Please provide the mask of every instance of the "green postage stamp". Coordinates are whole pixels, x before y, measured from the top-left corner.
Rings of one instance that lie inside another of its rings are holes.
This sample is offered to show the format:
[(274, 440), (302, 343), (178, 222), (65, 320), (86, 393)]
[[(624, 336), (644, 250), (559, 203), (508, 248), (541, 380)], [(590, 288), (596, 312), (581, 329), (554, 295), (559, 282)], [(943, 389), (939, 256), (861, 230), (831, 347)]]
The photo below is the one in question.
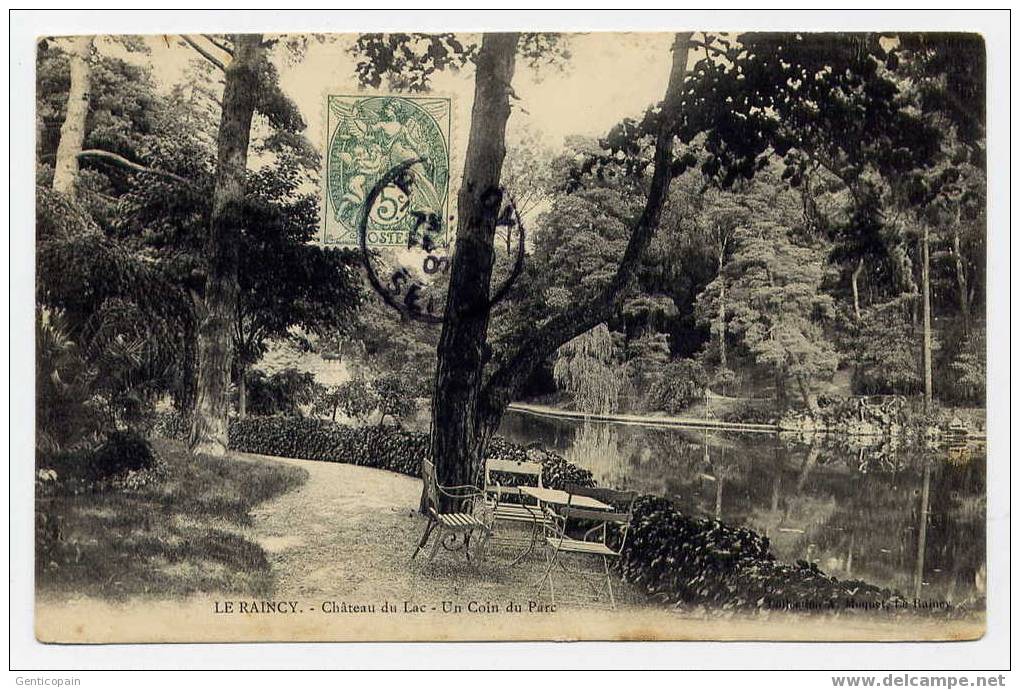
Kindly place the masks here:
[(381, 190), (368, 215), (365, 232), (368, 246), (397, 246), (406, 245), (409, 233), (426, 217), (443, 218), (436, 240), (439, 245), (446, 245), (450, 173), (450, 99), (399, 95), (328, 95), (328, 101), (323, 242), (328, 245), (355, 246), (359, 244), (359, 229), (367, 198), (377, 183), (391, 170), (410, 161), (414, 182), (408, 190), (392, 184)]

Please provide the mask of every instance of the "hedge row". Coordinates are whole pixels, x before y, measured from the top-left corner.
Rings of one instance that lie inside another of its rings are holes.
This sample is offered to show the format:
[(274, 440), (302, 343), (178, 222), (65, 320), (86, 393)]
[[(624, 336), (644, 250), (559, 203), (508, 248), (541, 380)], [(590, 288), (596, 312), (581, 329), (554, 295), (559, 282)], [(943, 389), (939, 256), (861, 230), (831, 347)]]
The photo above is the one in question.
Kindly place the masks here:
[[(243, 452), (374, 467), (417, 477), (421, 476), (421, 459), (427, 454), (428, 434), (383, 426), (349, 427), (326, 420), (285, 416), (252, 416), (231, 419), (228, 428), (228, 442), (231, 449)], [(534, 445), (524, 447), (496, 436), (490, 443), (489, 453), (502, 458), (542, 463), (543, 469), (543, 484), (551, 488), (559, 488), (568, 483), (595, 485), (591, 472), (574, 465), (561, 456)], [(155, 434), (185, 442), (190, 432), (190, 420), (177, 413), (168, 413), (160, 417), (155, 427)]]
[[(851, 608), (902, 607), (905, 601), (894, 592), (859, 581), (843, 581), (825, 575), (813, 564), (802, 562), (792, 565), (778, 562), (770, 552), (768, 539), (750, 529), (730, 526), (715, 520), (691, 517), (680, 512), (667, 499), (645, 495), (637, 500), (626, 546), (620, 564), (622, 576), (654, 596), (675, 605), (710, 605), (728, 609), (756, 608), (837, 610)], [(351, 428), (324, 420), (288, 417), (252, 417), (232, 420), (229, 427), (229, 447), (239, 451), (375, 467), (413, 476), (420, 476), (420, 461), (427, 451), (428, 435), (386, 427)], [(489, 455), (542, 463), (544, 485), (556, 489), (567, 483), (595, 485), (591, 473), (536, 445), (522, 446), (496, 436), (489, 445)], [(158, 433), (183, 440), (190, 425), (176, 414), (162, 418), (155, 428)]]
[(732, 527), (717, 520), (691, 517), (680, 512), (667, 499), (645, 495), (639, 498), (636, 503), (621, 567), (624, 578), (639, 585), (648, 593), (673, 604), (712, 604), (724, 609), (757, 608), (797, 610), (825, 610), (889, 608), (902, 608), (906, 602), (895, 592), (859, 581), (845, 581), (826, 576), (815, 565), (802, 561), (792, 565), (777, 561), (769, 549), (769, 539), (749, 529)]

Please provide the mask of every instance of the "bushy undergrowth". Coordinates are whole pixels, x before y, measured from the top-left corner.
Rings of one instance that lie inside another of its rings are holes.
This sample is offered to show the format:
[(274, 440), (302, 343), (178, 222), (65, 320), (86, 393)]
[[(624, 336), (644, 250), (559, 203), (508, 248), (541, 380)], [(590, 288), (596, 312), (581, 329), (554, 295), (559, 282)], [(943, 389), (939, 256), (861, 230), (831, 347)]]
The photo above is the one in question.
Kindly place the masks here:
[(714, 605), (726, 609), (756, 608), (802, 610), (838, 610), (850, 608), (902, 607), (905, 603), (896, 593), (859, 581), (843, 581), (825, 575), (815, 565), (801, 561), (794, 565), (776, 561), (769, 549), (769, 539), (747, 528), (736, 528), (711, 519), (697, 518), (683, 514), (664, 498), (643, 496), (636, 502), (628, 540), (621, 563), (622, 575), (652, 595), (674, 604)]
[(647, 397), (647, 404), (650, 409), (660, 410), (670, 414), (678, 414), (693, 404), (705, 400), (708, 383), (708, 376), (701, 364), (695, 360), (679, 359), (665, 366), (650, 388)]
[(726, 422), (734, 423), (755, 424), (774, 424), (779, 415), (775, 409), (771, 405), (758, 403), (753, 401), (744, 401), (739, 403), (728, 411), (721, 415), (721, 419)]
[[(827, 576), (814, 565), (802, 561), (792, 565), (776, 561), (769, 549), (769, 539), (747, 528), (734, 527), (715, 520), (693, 517), (678, 511), (668, 499), (646, 495), (637, 499), (627, 544), (620, 565), (622, 576), (652, 595), (675, 605), (708, 605), (725, 609), (839, 610), (856, 608), (901, 607), (905, 603), (898, 594), (860, 581), (847, 581)], [(386, 427), (352, 428), (321, 420), (286, 417), (252, 417), (232, 421), (229, 429), (230, 447), (240, 451), (369, 466), (415, 476), (420, 475), (420, 462), (427, 450), (427, 434)], [(591, 473), (536, 445), (523, 446), (495, 436), (488, 447), (488, 456), (542, 463), (544, 485), (560, 489), (568, 483), (595, 485)], [(166, 418), (156, 425), (158, 433), (186, 433), (186, 420)]]
[(135, 433), (127, 431), (115, 431), (108, 434), (104, 441), (97, 446), (57, 452), (41, 453), (37, 456), (37, 479), (44, 491), (62, 491), (76, 493), (113, 486), (132, 486), (145, 481), (158, 472), (162, 467), (147, 440)]

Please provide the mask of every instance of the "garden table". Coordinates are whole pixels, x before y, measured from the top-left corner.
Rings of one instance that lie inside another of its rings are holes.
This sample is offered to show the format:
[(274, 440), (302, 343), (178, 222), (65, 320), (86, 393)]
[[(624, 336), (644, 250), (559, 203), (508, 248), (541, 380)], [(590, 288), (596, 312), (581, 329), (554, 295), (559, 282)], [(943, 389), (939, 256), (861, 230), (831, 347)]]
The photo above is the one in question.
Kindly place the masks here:
[(569, 505), (576, 508), (584, 508), (596, 510), (612, 510), (613, 507), (591, 497), (578, 495), (572, 495), (565, 491), (538, 487), (522, 486), (521, 491), (535, 498), (542, 504), (561, 506)]
[[(569, 505), (576, 508), (584, 508), (594, 510), (612, 511), (613, 507), (591, 497), (573, 494), (560, 490), (529, 486), (519, 486), (521, 492), (537, 499), (541, 508), (552, 507), (553, 511), (557, 506), (561, 507)], [(515, 559), (511, 565), (515, 565), (533, 552), (537, 542), (538, 530), (543, 527), (543, 523), (536, 521), (532, 524), (532, 533), (530, 543), (527, 549)]]

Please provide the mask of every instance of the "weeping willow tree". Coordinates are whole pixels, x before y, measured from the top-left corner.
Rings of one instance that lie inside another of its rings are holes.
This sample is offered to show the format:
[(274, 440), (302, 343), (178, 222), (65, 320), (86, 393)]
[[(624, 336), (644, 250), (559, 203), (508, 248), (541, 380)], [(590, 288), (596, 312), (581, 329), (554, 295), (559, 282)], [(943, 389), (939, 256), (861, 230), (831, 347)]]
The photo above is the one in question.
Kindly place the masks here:
[(611, 331), (604, 322), (562, 345), (557, 351), (553, 374), (557, 386), (572, 397), (576, 409), (588, 414), (604, 414), (616, 411), (626, 378), (623, 374), (622, 357), (622, 334)]

